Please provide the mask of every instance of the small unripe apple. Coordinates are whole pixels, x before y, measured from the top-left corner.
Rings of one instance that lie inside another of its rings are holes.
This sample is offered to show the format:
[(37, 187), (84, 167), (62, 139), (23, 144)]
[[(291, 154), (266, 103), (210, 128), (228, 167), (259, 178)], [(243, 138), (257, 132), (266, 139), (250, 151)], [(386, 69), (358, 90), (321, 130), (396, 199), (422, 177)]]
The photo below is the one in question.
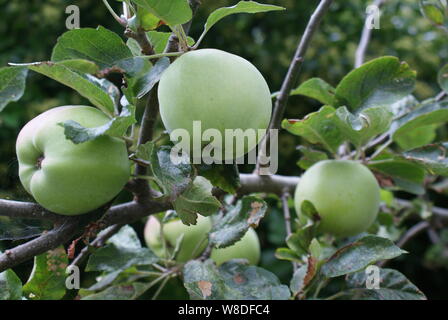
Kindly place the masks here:
[[(257, 144), (263, 136), (265, 132), (259, 133), (258, 129), (265, 130), (269, 124), (272, 108), (271, 96), (269, 88), (265, 80), (257, 68), (248, 61), (238, 56), (223, 51), (212, 49), (201, 49), (186, 53), (179, 57), (162, 75), (158, 89), (158, 95), (161, 117), (166, 129), (171, 133), (176, 129), (185, 129), (193, 140), (193, 121), (200, 121), (201, 129), (199, 140), (204, 131), (211, 129), (221, 135), (222, 139), (210, 139), (215, 150), (220, 150), (222, 154), (215, 157), (221, 161), (238, 158), (255, 148)], [(190, 155), (200, 155), (203, 146), (210, 143), (209, 141), (201, 141), (197, 144), (182, 139), (178, 144), (184, 148), (191, 146)], [(241, 150), (235, 149), (236, 141), (244, 140), (244, 132), (248, 129), (255, 129), (253, 139), (248, 139)], [(235, 139), (225, 139), (225, 129), (242, 129), (235, 133)], [(224, 148), (227, 142), (234, 140), (232, 148)]]
[(355, 235), (365, 231), (369, 228), (376, 218), (379, 210), (380, 200), (380, 188), (376, 179), (369, 169), (358, 162), (341, 160), (325, 160), (317, 163), (307, 170), (300, 179), (295, 192), (295, 207), (300, 219), (306, 219), (305, 215), (301, 212), (301, 207), (304, 200), (310, 201), (316, 209), (320, 217), (319, 231), (329, 233), (341, 237)]
[(105, 114), (96, 108), (85, 106), (63, 106), (54, 108), (41, 114), (26, 124), (19, 134), (16, 144), (16, 149), (19, 166), (19, 177), (24, 187), (35, 199), (42, 206), (52, 212), (64, 215), (76, 215), (86, 213), (98, 208), (114, 198), (128, 181), (130, 174), (130, 167), (126, 145), (123, 140), (107, 136), (102, 136), (94, 140), (79, 144), (75, 144), (65, 137), (64, 130), (59, 124), (68, 120), (73, 120), (84, 126), (89, 128), (103, 125), (110, 120)]
[(208, 241), (208, 233), (212, 227), (210, 218), (198, 215), (197, 224), (188, 226), (183, 224), (180, 219), (175, 219), (163, 224), (163, 234), (166, 244), (169, 248), (165, 251), (163, 245), (161, 224), (158, 219), (153, 216), (150, 216), (145, 226), (144, 235), (147, 246), (158, 256), (164, 258), (168, 258), (165, 253), (168, 251), (169, 255), (172, 252), (176, 245), (177, 240), (183, 235), (183, 239), (179, 250), (176, 256), (175, 260), (179, 262), (186, 262), (197, 257), (203, 252), (207, 245)]
[(258, 236), (254, 229), (250, 228), (242, 238), (237, 242), (231, 246), (223, 248), (216, 248), (212, 249), (211, 258), (218, 265), (230, 260), (235, 259), (247, 259), (251, 265), (258, 265), (260, 258), (260, 245)]

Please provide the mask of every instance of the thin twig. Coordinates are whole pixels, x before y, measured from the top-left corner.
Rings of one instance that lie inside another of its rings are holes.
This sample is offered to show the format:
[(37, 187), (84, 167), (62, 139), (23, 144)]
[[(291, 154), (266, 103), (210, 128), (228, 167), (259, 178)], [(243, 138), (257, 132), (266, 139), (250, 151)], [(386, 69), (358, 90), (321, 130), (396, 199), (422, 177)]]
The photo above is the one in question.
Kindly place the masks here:
[(382, 145), (376, 149), (374, 153), (370, 156), (370, 159), (373, 159), (379, 155), (389, 146), (393, 143), (393, 140), (391, 139), (389, 139)]
[[(430, 227), (430, 223), (426, 221), (421, 221), (409, 229), (400, 239), (397, 243), (398, 247), (402, 248), (412, 239)], [(383, 267), (387, 264), (388, 260), (384, 260), (382, 261), (381, 261), (377, 264), (379, 267)]]
[[(314, 35), (318, 28), (323, 17), (332, 3), (332, 0), (321, 0), (318, 6), (312, 15), (307, 25), (285, 77), (279, 93), (276, 99), (272, 117), (269, 127), (269, 129), (279, 129), (284, 115), (290, 93), (297, 79), (308, 48)], [(257, 161), (256, 170), (257, 174), (260, 170), (260, 164), (266, 156), (264, 151), (269, 144), (270, 138), (269, 130), (260, 144), (259, 153)]]
[(127, 23), (127, 21), (118, 16), (110, 5), (107, 0), (102, 0), (104, 4), (115, 20), (121, 25), (125, 27), (126, 27)]
[[(281, 198), (285, 222), (286, 232), (286, 238), (287, 240), (292, 233), (291, 222), (291, 217), (288, 202), (290, 195), (288, 192), (284, 192)], [(294, 272), (298, 267), (298, 266), (297, 262), (293, 261), (292, 262)]]
[[(371, 26), (368, 24), (368, 20), (369, 16), (368, 15), (365, 21), (360, 40), (355, 56), (355, 68), (357, 68), (361, 66), (364, 62), (366, 52), (370, 41), (372, 30)], [(379, 8), (384, 4), (386, 0), (376, 0), (371, 4), (378, 7)]]
[(107, 240), (119, 231), (123, 225), (121, 224), (117, 224), (109, 227), (101, 232), (90, 244), (83, 248), (76, 258), (72, 261), (71, 266), (78, 266), (82, 263), (83, 263), (89, 254), (89, 247), (93, 247), (97, 248), (103, 246)]

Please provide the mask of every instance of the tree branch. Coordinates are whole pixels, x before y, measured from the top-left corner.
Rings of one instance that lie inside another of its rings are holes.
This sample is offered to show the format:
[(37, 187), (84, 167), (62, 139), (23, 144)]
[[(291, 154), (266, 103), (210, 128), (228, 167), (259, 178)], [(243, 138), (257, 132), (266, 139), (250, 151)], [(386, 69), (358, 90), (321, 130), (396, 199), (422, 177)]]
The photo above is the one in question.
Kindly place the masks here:
[[(355, 68), (357, 68), (361, 66), (364, 62), (366, 52), (370, 41), (372, 30), (368, 24), (368, 15), (365, 21), (360, 40), (355, 56)], [(373, 1), (372, 5), (377, 6), (379, 9), (384, 4), (386, 0), (376, 0), (374, 1)]]
[[(297, 80), (305, 55), (313, 37), (319, 26), (323, 17), (332, 3), (332, 0), (321, 0), (318, 6), (312, 15), (307, 25), (288, 70), (278, 95), (276, 99), (272, 118), (270, 124), (269, 129), (279, 129), (284, 115), (290, 93)], [(260, 144), (259, 153), (256, 169), (256, 172), (259, 172), (260, 164), (260, 160), (265, 157), (264, 151), (270, 140), (269, 130)]]
[(23, 218), (30, 219), (45, 220), (53, 222), (59, 222), (64, 219), (64, 217), (50, 212), (46, 210), (39, 205), (35, 203), (16, 201), (6, 200), (0, 199), (0, 216), (6, 216), (14, 218)]
[(60, 226), (48, 232), (33, 240), (6, 251), (3, 255), (0, 256), (0, 272), (19, 264), (33, 257), (55, 248), (71, 239), (77, 231), (79, 226), (79, 219), (70, 217), (65, 219)]

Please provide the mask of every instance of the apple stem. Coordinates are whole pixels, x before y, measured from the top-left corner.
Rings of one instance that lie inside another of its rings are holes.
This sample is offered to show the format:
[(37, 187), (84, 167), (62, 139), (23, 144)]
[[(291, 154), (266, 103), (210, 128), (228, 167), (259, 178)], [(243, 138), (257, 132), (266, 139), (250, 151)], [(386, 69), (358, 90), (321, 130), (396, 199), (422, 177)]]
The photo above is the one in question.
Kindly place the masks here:
[(43, 155), (39, 157), (38, 158), (36, 162), (36, 167), (39, 169), (41, 169), (42, 165), (42, 161), (43, 161), (45, 157)]

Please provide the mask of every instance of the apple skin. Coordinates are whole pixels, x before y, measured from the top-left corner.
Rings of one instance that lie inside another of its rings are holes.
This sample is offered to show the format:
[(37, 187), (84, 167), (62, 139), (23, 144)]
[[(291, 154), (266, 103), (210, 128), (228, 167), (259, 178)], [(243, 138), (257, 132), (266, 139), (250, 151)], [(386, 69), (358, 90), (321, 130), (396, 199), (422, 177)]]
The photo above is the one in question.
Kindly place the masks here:
[(260, 258), (260, 245), (258, 236), (254, 229), (250, 228), (242, 238), (237, 242), (231, 246), (223, 248), (212, 248), (211, 259), (218, 265), (233, 259), (247, 259), (251, 265), (258, 265)]
[(61, 106), (49, 110), (39, 115), (24, 126), (18, 136), (16, 144), (16, 150), (19, 166), (19, 177), (24, 187), (35, 199), (41, 206), (52, 212), (64, 215), (76, 215), (83, 214), (98, 208), (114, 198), (122, 189), (130, 177), (130, 165), (126, 145), (122, 140), (108, 136), (102, 136), (94, 140), (79, 144), (75, 144), (64, 136), (64, 128), (57, 124), (69, 120), (73, 120), (86, 127), (96, 127), (107, 123), (110, 119), (102, 112), (96, 108), (85, 106)]
[(301, 221), (308, 219), (301, 211), (301, 205), (304, 200), (310, 200), (317, 210), (321, 218), (318, 229), (323, 232), (331, 234), (338, 237), (352, 236), (365, 231), (369, 228), (376, 218), (379, 210), (380, 200), (380, 188), (376, 179), (369, 169), (359, 163), (353, 161), (339, 160), (325, 160), (317, 163), (307, 170), (301, 178), (296, 188), (295, 195), (295, 208)]
[[(188, 261), (197, 257), (203, 252), (207, 245), (208, 241), (207, 242), (208, 233), (211, 229), (212, 225), (210, 218), (198, 215), (197, 224), (188, 226), (184, 225), (180, 219), (176, 219), (169, 221), (163, 225), (163, 234), (168, 246), (175, 249), (177, 239), (183, 234), (184, 234), (181, 246), (176, 257), (176, 261), (183, 263)], [(158, 256), (163, 258), (167, 258), (163, 245), (161, 234), (161, 225), (158, 219), (153, 216), (150, 216), (145, 226), (144, 235), (145, 241), (148, 247)]]
[[(216, 129), (222, 136), (222, 144), (215, 141), (211, 143), (222, 151), (222, 155), (218, 160), (224, 160), (238, 158), (253, 149), (265, 134), (257, 134), (256, 140), (251, 143), (245, 142), (245, 150), (226, 150), (221, 147), (225, 145), (225, 129), (257, 129), (264, 130), (268, 127), (272, 110), (272, 102), (269, 87), (260, 72), (248, 61), (238, 56), (222, 51), (214, 49), (201, 49), (186, 53), (179, 57), (162, 75), (158, 89), (158, 95), (161, 117), (166, 129), (171, 133), (174, 129), (186, 129), (193, 139), (193, 121), (201, 121), (202, 132), (208, 129)], [(185, 148), (189, 142), (183, 141), (179, 143)], [(199, 148), (209, 143), (204, 141), (202, 145), (198, 143)], [(202, 151), (194, 147), (194, 152)], [(244, 137), (242, 133), (236, 137)]]

